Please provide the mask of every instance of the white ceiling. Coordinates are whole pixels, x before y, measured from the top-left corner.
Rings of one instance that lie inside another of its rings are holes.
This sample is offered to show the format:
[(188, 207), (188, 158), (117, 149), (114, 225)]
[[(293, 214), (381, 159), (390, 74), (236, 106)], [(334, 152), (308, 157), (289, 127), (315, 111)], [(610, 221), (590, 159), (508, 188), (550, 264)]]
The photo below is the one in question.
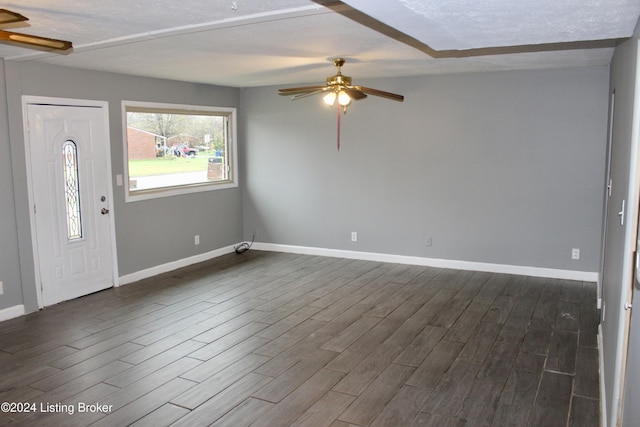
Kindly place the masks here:
[(2, 29), (73, 41), (74, 49), (69, 54), (48, 53), (0, 43), (0, 57), (15, 61), (37, 61), (66, 66), (237, 87), (309, 83), (322, 85), (325, 77), (334, 73), (330, 59), (340, 56), (348, 59), (343, 71), (355, 79), (365, 78), (497, 70), (551, 68), (609, 64), (615, 41), (632, 35), (640, 14), (640, 0), (346, 0), (340, 1), (314, 0), (30, 0), (0, 3), (0, 7), (20, 13), (31, 19), (26, 23), (6, 25)]

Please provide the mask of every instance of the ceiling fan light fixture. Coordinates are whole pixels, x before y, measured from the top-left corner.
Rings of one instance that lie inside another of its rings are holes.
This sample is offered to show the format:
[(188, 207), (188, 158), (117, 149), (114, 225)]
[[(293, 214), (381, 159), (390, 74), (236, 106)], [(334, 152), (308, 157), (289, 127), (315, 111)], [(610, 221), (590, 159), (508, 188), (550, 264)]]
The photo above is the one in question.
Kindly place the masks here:
[(351, 104), (353, 100), (357, 101), (367, 98), (367, 95), (373, 95), (401, 102), (405, 99), (403, 96), (389, 92), (357, 85), (352, 85), (352, 77), (341, 74), (341, 68), (346, 61), (342, 58), (335, 58), (333, 62), (338, 71), (335, 75), (327, 77), (325, 86), (308, 86), (279, 89), (280, 95), (291, 96), (293, 100), (317, 94), (323, 94), (323, 102), (329, 106), (334, 106), (336, 100), (338, 101), (337, 110), (337, 145), (339, 151), (340, 149), (340, 129), (341, 115), (347, 113), (347, 107)]
[(328, 93), (323, 97), (323, 101), (328, 105), (332, 107), (334, 103), (337, 96), (336, 92), (334, 91), (332, 91)]
[(351, 102), (351, 98), (345, 91), (341, 90), (340, 91), (338, 94), (338, 101), (341, 106), (346, 106), (350, 104)]

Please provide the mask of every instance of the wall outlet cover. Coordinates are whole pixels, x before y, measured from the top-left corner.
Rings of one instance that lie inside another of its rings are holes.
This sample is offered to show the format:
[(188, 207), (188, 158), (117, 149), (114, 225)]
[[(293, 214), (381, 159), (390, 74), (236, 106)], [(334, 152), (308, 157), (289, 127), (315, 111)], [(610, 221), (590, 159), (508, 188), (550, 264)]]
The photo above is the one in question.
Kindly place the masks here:
[(580, 249), (576, 248), (573, 248), (571, 254), (572, 259), (575, 260), (579, 260), (580, 258)]

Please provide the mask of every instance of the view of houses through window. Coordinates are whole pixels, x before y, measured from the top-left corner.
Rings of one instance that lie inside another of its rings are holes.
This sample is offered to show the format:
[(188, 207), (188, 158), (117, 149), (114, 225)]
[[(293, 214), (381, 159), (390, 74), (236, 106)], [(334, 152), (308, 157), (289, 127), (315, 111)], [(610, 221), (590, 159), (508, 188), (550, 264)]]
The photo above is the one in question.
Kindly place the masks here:
[(233, 169), (231, 160), (234, 155), (231, 142), (233, 113), (233, 109), (204, 109), (200, 107), (186, 108), (182, 106), (131, 105), (125, 103), (126, 125), (126, 143), (128, 192), (130, 196), (137, 194), (154, 194), (177, 189), (202, 191), (202, 186), (233, 182)]

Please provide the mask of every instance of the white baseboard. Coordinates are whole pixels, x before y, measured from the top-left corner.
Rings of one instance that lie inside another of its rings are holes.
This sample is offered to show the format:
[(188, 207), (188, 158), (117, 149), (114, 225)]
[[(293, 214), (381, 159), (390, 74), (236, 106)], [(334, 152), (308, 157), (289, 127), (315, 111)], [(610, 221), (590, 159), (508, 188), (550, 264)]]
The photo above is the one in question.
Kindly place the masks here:
[(606, 397), (605, 388), (604, 368), (603, 345), (602, 325), (598, 324), (598, 331), (597, 339), (598, 347), (599, 369), (600, 397), (600, 427), (607, 427)]
[(17, 305), (0, 310), (0, 322), (18, 317), (19, 317), (25, 314), (25, 309), (24, 305)]
[[(254, 242), (251, 249), (266, 251), (301, 254), (394, 263), (464, 270), (468, 270), (521, 275), (549, 278), (597, 282), (599, 273), (534, 267), (452, 260), (388, 254), (299, 246), (277, 244)], [(131, 283), (171, 271), (233, 252), (237, 245), (233, 245), (184, 259), (178, 260), (119, 277), (118, 286)]]
[(232, 245), (201, 254), (186, 258), (160, 265), (119, 277), (117, 286), (125, 285), (144, 279), (172, 271), (177, 269), (208, 260), (230, 253), (234, 252), (236, 245)]
[(254, 242), (252, 248), (258, 250), (291, 253), (333, 257), (414, 265), (463, 270), (468, 270), (539, 277), (594, 282), (598, 282), (598, 272), (592, 272), (555, 269), (525, 266), (519, 266), (499, 264), (429, 258), (366, 252), (286, 245)]

